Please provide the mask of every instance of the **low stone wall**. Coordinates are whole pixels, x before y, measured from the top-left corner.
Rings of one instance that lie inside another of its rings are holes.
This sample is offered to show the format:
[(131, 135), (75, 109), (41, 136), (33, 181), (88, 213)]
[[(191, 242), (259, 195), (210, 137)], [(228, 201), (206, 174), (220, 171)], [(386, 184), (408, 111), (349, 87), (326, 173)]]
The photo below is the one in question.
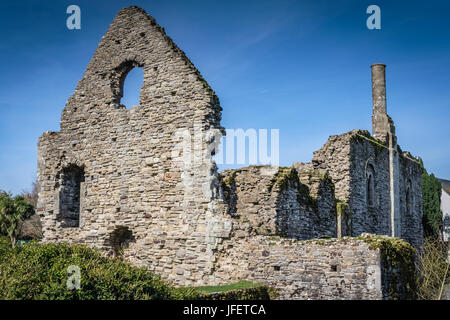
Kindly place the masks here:
[(244, 279), (264, 283), (276, 289), (280, 299), (386, 299), (397, 298), (402, 299), (411, 297), (412, 278), (414, 274), (414, 249), (404, 241), (383, 236), (372, 236), (367, 235), (363, 237), (320, 240), (298, 241), (274, 237), (257, 236), (224, 243), (228, 249), (218, 256), (214, 275), (218, 281), (223, 283), (237, 281)]

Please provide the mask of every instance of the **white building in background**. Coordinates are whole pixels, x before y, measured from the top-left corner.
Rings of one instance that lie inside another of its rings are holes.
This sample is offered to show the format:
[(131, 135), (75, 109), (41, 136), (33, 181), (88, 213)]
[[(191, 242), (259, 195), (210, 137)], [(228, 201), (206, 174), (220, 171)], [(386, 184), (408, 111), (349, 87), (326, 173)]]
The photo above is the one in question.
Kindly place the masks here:
[(441, 183), (442, 187), (441, 204), (441, 210), (443, 214), (443, 237), (444, 241), (448, 242), (450, 238), (450, 182), (449, 180), (439, 179)]

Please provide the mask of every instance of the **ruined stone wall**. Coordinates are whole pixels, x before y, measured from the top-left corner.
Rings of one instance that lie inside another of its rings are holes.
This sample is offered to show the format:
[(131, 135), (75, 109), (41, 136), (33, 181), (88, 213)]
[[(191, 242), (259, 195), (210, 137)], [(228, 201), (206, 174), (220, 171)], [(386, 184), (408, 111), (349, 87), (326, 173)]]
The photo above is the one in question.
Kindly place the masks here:
[(315, 171), (303, 171), (299, 172), (293, 167), (274, 168), (269, 166), (252, 166), (234, 170), (228, 170), (221, 173), (225, 200), (229, 208), (229, 215), (233, 217), (235, 233), (238, 229), (250, 230), (247, 236), (258, 235), (278, 235), (289, 238), (298, 239), (310, 239), (325, 236), (336, 237), (336, 219), (334, 201), (334, 191), (331, 183), (325, 176), (321, 176)]
[[(220, 173), (225, 202), (227, 203), (229, 209), (229, 213), (233, 220), (242, 224), (243, 228), (249, 229), (255, 234), (276, 234), (278, 229), (276, 220), (277, 212), (277, 199), (279, 194), (270, 192), (269, 187), (277, 170), (266, 166), (252, 166), (233, 170), (227, 170)], [(291, 202), (290, 205), (298, 207), (298, 203)]]
[(417, 160), (408, 152), (402, 152), (399, 150), (401, 152), (399, 157), (400, 171), (400, 180), (399, 184), (400, 190), (400, 201), (401, 223), (401, 237), (411, 243), (414, 247), (419, 248), (423, 243), (423, 227), (422, 220), (423, 216), (422, 199), (422, 184), (421, 167)]
[[(190, 164), (180, 159), (180, 137), (176, 135), (180, 130), (193, 140), (196, 134), (220, 130), (220, 107), (217, 97), (185, 55), (165, 34), (162, 28), (140, 8), (132, 7), (121, 10), (102, 39), (74, 93), (69, 99), (62, 113), (60, 132), (46, 132), (39, 138), (38, 153), (38, 182), (40, 187), (38, 211), (41, 216), (44, 236), (43, 241), (84, 243), (112, 253), (111, 236), (116, 229), (123, 226), (132, 233), (132, 241), (127, 240), (125, 258), (138, 265), (145, 265), (167, 278), (184, 285), (207, 283), (212, 264), (213, 249), (219, 236), (227, 233), (229, 226), (215, 220), (216, 205), (214, 192), (217, 181), (215, 168), (210, 156), (212, 148), (216, 142), (209, 136), (203, 136), (194, 155), (196, 159)], [(64, 189), (64, 170), (69, 167), (76, 167), (84, 171), (84, 181), (80, 193), (80, 208), (79, 227), (64, 227), (60, 204), (71, 194)], [(140, 105), (127, 108), (120, 104), (125, 76), (134, 67), (143, 67), (144, 82), (140, 92)]]
[[(335, 186), (335, 193), (338, 200), (337, 207), (338, 220), (341, 227), (341, 235), (357, 236), (363, 233), (391, 235), (391, 212), (390, 191), (389, 152), (386, 142), (381, 141), (373, 138), (367, 130), (354, 130), (338, 136), (331, 136), (327, 142), (320, 150), (315, 152), (311, 166), (322, 172), (326, 172), (331, 178)], [(421, 179), (420, 168), (412, 156), (408, 153), (400, 157), (398, 181), (401, 218), (400, 222), (401, 237), (417, 247), (422, 243), (421, 217), (422, 213), (421, 202)], [(406, 210), (406, 200), (407, 188), (409, 191), (408, 196), (410, 200), (410, 210)]]
[(350, 196), (350, 139), (353, 133), (347, 133), (340, 135), (332, 135), (320, 150), (313, 152), (314, 155), (311, 163), (313, 168), (322, 172), (326, 172), (331, 177), (335, 187), (335, 191), (336, 199), (347, 201)]
[[(353, 130), (344, 134), (331, 136), (322, 148), (314, 153), (312, 164), (313, 168), (329, 175), (334, 183), (337, 202), (337, 218), (341, 236), (356, 236), (364, 232), (383, 234), (389, 234), (389, 229), (386, 229), (385, 223), (389, 220), (389, 177), (387, 152), (381, 155), (371, 142), (363, 138), (370, 137), (369, 131), (361, 130)], [(367, 206), (367, 171), (369, 167), (377, 173), (373, 175), (375, 191), (374, 205)]]
[[(290, 240), (278, 237), (257, 236), (249, 238), (243, 238), (232, 242), (227, 240), (222, 244), (227, 247), (217, 259), (215, 274), (218, 283), (225, 283), (245, 279), (265, 283), (277, 289), (280, 299), (389, 299), (392, 294), (389, 290), (391, 282), (386, 279), (397, 279), (398, 288), (405, 288), (407, 279), (401, 277), (398, 273), (404, 273), (406, 269), (394, 269), (386, 265), (388, 259), (392, 259), (397, 263), (397, 258), (402, 259), (399, 254), (389, 258), (382, 254), (381, 246), (377, 248), (371, 244), (372, 240), (344, 238), (340, 239), (302, 241)], [(398, 294), (400, 298), (405, 298), (406, 290), (400, 290)], [(413, 260), (405, 262), (405, 268), (412, 267)], [(386, 237), (377, 241), (391, 241)]]
[[(245, 279), (263, 282), (281, 289), (281, 298), (344, 299), (376, 299), (384, 297), (379, 253), (363, 241), (298, 242), (297, 240), (336, 236), (339, 228), (339, 235), (358, 235), (364, 232), (389, 234), (389, 166), (385, 148), (370, 140), (369, 132), (357, 130), (338, 136), (332, 136), (322, 148), (315, 153), (312, 163), (275, 168), (264, 166), (229, 170), (219, 175), (211, 156), (223, 130), (220, 124), (221, 108), (217, 97), (189, 60), (156, 23), (154, 19), (137, 7), (129, 7), (120, 11), (100, 43), (74, 93), (69, 99), (62, 113), (60, 132), (45, 132), (38, 141), (38, 173), (39, 197), (37, 209), (42, 221), (43, 241), (82, 243), (102, 250), (107, 254), (122, 254), (125, 259), (139, 266), (145, 266), (178, 286), (216, 284)], [(404, 197), (402, 223), (403, 237), (415, 244), (421, 213), (420, 172), (414, 162), (400, 161), (400, 194)], [(126, 74), (134, 67), (142, 67), (145, 81), (140, 91), (140, 104), (128, 109), (120, 103)], [(373, 184), (373, 204), (368, 206), (368, 176)]]
[(312, 226), (313, 230), (310, 234), (317, 238), (318, 237), (337, 237), (337, 217), (336, 206), (335, 187), (331, 177), (326, 173), (321, 172), (320, 170), (314, 169), (309, 165), (299, 165), (299, 163), (294, 163), (292, 167), (296, 169), (298, 173), (301, 199), (302, 199), (308, 203), (312, 203), (312, 207), (314, 211)]
[[(354, 236), (364, 232), (387, 235), (391, 234), (390, 182), (389, 163), (389, 151), (383, 142), (376, 140), (366, 132), (366, 134), (354, 136), (351, 148), (352, 170), (351, 196), (349, 206), (352, 216), (352, 232)], [(398, 196), (400, 215), (399, 237), (403, 238), (417, 248), (423, 243), (422, 210), (421, 170), (417, 160), (408, 153), (400, 155), (398, 175), (393, 177), (394, 183), (398, 185), (399, 191)], [(371, 204), (369, 198), (368, 177), (373, 170), (375, 188), (373, 194), (375, 201)], [(400, 147), (395, 152), (401, 153)]]
[[(355, 236), (365, 232), (369, 233), (390, 235), (390, 212), (389, 157), (388, 149), (372, 138), (368, 132), (361, 131), (354, 134), (351, 143), (351, 196), (348, 203), (352, 218), (352, 235)], [(370, 195), (368, 184), (368, 178), (371, 174), (373, 181), (373, 189)], [(374, 198), (370, 204), (370, 197)]]

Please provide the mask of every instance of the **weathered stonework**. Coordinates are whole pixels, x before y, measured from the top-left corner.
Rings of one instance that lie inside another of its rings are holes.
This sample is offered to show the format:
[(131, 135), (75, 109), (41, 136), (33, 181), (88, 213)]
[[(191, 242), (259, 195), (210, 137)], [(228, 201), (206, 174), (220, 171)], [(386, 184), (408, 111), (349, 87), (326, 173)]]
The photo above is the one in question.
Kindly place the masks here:
[[(275, 170), (268, 166), (254, 166), (233, 170), (228, 170), (221, 173), (224, 191), (226, 195), (225, 200), (231, 209), (230, 214), (234, 221), (235, 229), (243, 228), (249, 232), (244, 236), (261, 235), (279, 235), (287, 238), (304, 240), (323, 236), (336, 237), (334, 194), (332, 183), (324, 176), (320, 178), (318, 173), (310, 172), (299, 172), (294, 168), (285, 168), (281, 167)], [(316, 187), (315, 193), (310, 189), (310, 185)]]
[[(328, 173), (331, 177), (335, 184), (336, 198), (345, 203), (347, 213), (352, 217), (348, 223), (352, 224), (343, 235), (357, 236), (362, 233), (369, 233), (391, 235), (391, 206), (389, 158), (389, 149), (385, 143), (372, 137), (369, 132), (362, 130), (354, 130), (339, 136), (331, 136), (322, 149), (314, 153), (313, 166)], [(407, 152), (403, 153), (398, 146), (397, 149), (399, 156), (399, 173), (398, 177), (399, 193), (399, 212), (401, 224), (401, 237), (407, 240), (416, 247), (420, 246), (423, 240), (422, 217), (421, 169), (417, 159)], [(373, 179), (373, 190), (368, 189), (368, 175)]]
[[(134, 242), (129, 243), (125, 256), (138, 264), (144, 264), (168, 278), (187, 284), (203, 284), (208, 282), (208, 274), (212, 267), (212, 250), (205, 234), (208, 227), (207, 217), (213, 214), (212, 186), (214, 181), (214, 164), (206, 151), (213, 140), (202, 144), (201, 164), (186, 170), (175, 161), (178, 139), (175, 134), (180, 128), (192, 133), (199, 125), (204, 130), (213, 128), (220, 131), (220, 107), (218, 99), (186, 56), (165, 34), (163, 29), (140, 8), (132, 7), (120, 11), (100, 43), (74, 93), (69, 99), (62, 113), (60, 132), (47, 132), (39, 138), (38, 179), (40, 187), (38, 210), (41, 214), (45, 241), (59, 241), (82, 242), (113, 253), (109, 238), (117, 227), (127, 227), (132, 231)], [(144, 82), (140, 92), (140, 105), (126, 109), (120, 102), (125, 76), (135, 66), (143, 67)], [(79, 227), (75, 221), (74, 203), (79, 205)], [(83, 173), (83, 179), (76, 179), (70, 168)], [(75, 196), (73, 186), (81, 186)]]
[(216, 265), (216, 277), (225, 279), (221, 281), (236, 281), (244, 278), (266, 283), (277, 289), (280, 299), (395, 299), (411, 298), (413, 294), (408, 286), (413, 286), (414, 270), (408, 269), (414, 263), (408, 260), (414, 250), (406, 243), (398, 248), (392, 246), (390, 251), (394, 252), (393, 256), (387, 256), (382, 246), (387, 245), (391, 246), (389, 237), (376, 238), (370, 235), (364, 235), (358, 239), (352, 238), (321, 240), (298, 241), (277, 237), (254, 236), (239, 239), (231, 244), (227, 241), (228, 250), (223, 250)]
[[(122, 254), (124, 258), (139, 266), (145, 266), (177, 285), (210, 285), (245, 279), (264, 282), (280, 290), (280, 298), (299, 299), (388, 299), (387, 289), (392, 283), (390, 275), (398, 271), (386, 271), (381, 253), (361, 239), (306, 241), (298, 241), (319, 238), (354, 237), (366, 232), (388, 235), (402, 237), (418, 248), (422, 242), (421, 218), (422, 214), (420, 167), (409, 153), (404, 153), (397, 147), (393, 125), (387, 129), (378, 119), (385, 119), (385, 96), (374, 101), (374, 131), (387, 139), (374, 139), (367, 131), (357, 130), (331, 137), (321, 149), (315, 152), (311, 163), (295, 163), (290, 167), (253, 166), (219, 173), (211, 157), (224, 130), (220, 125), (221, 109), (218, 98), (189, 60), (155, 21), (140, 8), (130, 7), (121, 10), (102, 39), (74, 93), (69, 99), (62, 113), (60, 132), (45, 132), (39, 139), (38, 154), (39, 211), (43, 228), (43, 241), (84, 243), (112, 255)], [(128, 109), (120, 104), (125, 76), (134, 67), (143, 67), (144, 82), (140, 92), (140, 105)], [(374, 84), (374, 97), (386, 92), (376, 84), (386, 82), (376, 80)], [(186, 143), (194, 148), (187, 152)]]

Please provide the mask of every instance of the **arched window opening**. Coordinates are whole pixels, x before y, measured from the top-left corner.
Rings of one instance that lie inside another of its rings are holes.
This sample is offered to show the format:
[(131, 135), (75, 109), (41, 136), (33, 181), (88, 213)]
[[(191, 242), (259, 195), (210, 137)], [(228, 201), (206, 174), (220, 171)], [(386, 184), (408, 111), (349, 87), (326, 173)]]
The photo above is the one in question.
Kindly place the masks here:
[(142, 87), (144, 83), (144, 73), (142, 69), (142, 65), (134, 61), (126, 61), (115, 69), (115, 74), (112, 81), (113, 91), (116, 95), (116, 102), (123, 107), (130, 108), (133, 106), (140, 106), (140, 95)]
[(128, 248), (130, 242), (134, 240), (134, 238), (132, 232), (128, 227), (124, 226), (117, 226), (111, 234), (110, 239), (110, 244), (112, 248), (114, 256), (118, 257), (122, 255), (124, 249)]
[(61, 175), (60, 182), (61, 186), (59, 196), (59, 218), (62, 227), (79, 227), (81, 206), (82, 189), (84, 189), (84, 169), (75, 165), (71, 165), (63, 170)]
[(369, 207), (373, 207), (376, 205), (375, 192), (375, 182), (374, 171), (373, 166), (369, 165), (366, 172), (366, 198), (367, 204)]
[(144, 82), (144, 73), (140, 67), (135, 67), (127, 74), (123, 84), (123, 96), (120, 102), (129, 109), (133, 106), (140, 106), (140, 94), (142, 86)]

